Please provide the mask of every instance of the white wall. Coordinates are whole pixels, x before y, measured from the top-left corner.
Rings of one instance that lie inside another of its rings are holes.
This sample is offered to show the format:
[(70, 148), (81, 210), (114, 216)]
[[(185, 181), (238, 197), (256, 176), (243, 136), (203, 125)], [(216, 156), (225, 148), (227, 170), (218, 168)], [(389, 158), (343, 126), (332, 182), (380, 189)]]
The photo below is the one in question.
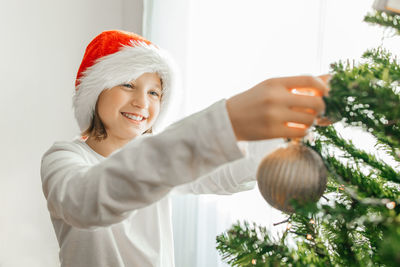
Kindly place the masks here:
[(79, 132), (73, 116), (71, 99), (74, 89), (74, 79), (86, 46), (91, 39), (103, 30), (120, 28), (141, 33), (142, 3), (138, 0), (5, 0), (0, 0), (0, 82), (1, 86), (0, 109), (0, 239), (0, 267), (24, 266), (37, 267), (58, 266), (58, 246), (53, 230), (42, 191), (40, 177), (40, 158), (55, 140), (70, 140)]

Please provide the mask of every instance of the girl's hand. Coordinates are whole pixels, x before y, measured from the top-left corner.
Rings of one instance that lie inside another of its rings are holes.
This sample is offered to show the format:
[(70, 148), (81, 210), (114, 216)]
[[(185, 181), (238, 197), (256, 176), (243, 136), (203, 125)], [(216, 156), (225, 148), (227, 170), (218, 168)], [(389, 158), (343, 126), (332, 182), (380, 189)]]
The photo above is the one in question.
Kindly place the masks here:
[[(228, 99), (226, 103), (228, 112), (237, 140), (256, 140), (278, 138), (298, 138), (306, 135), (308, 127), (312, 125), (318, 116), (324, 112), (325, 106), (321, 96), (327, 96), (329, 90), (326, 83), (330, 76), (325, 75), (320, 77), (306, 76), (301, 76), (277, 78), (268, 79), (262, 82), (250, 89)], [(316, 91), (315, 96), (302, 95), (290, 93), (295, 88), (300, 90), (305, 89)], [(298, 124), (306, 127), (289, 127)]]

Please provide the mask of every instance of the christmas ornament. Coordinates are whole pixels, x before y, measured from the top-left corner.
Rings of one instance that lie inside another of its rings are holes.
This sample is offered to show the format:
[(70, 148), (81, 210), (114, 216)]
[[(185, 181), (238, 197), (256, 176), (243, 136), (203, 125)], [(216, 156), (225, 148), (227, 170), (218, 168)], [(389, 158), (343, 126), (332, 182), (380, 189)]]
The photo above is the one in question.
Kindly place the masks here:
[[(316, 152), (301, 144), (300, 139), (296, 139), (277, 150), (263, 159), (258, 167), (257, 178), (259, 190), (267, 202), (272, 206), (282, 211), (289, 213), (294, 212), (291, 202), (293, 200), (300, 204), (318, 200), (325, 190), (327, 181), (326, 174), (326, 169), (321, 158)], [(301, 95), (305, 95), (313, 97), (322, 97), (321, 92), (313, 88), (292, 88), (290, 93)], [(290, 127), (306, 129), (306, 125), (287, 121), (286, 125)], [(295, 110), (304, 112), (314, 114), (314, 110), (308, 109), (296, 108)], [(329, 80), (330, 76), (321, 76), (321, 79)], [(332, 123), (326, 119), (326, 126)], [(319, 115), (319, 120), (323, 119)], [(313, 139), (313, 137), (309, 135), (309, 138)]]
[(320, 156), (316, 152), (300, 143), (297, 139), (286, 144), (286, 146), (278, 149), (264, 158), (259, 165), (257, 173), (257, 178), (259, 190), (266, 201), (272, 206), (282, 211), (289, 213), (295, 212), (290, 202), (294, 200), (301, 205), (312, 201), (315, 202), (321, 197), (326, 187), (327, 179), (327, 172), (324, 164)]

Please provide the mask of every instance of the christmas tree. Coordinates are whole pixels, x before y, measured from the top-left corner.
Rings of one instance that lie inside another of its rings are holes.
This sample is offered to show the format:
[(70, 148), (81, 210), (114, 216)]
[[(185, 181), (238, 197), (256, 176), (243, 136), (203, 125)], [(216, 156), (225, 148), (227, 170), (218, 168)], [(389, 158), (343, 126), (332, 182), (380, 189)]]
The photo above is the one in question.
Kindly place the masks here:
[[(295, 213), (288, 215), (288, 219), (280, 223), (287, 226), (278, 238), (272, 236), (267, 228), (246, 222), (234, 224), (232, 228), (217, 237), (217, 249), (227, 263), (233, 266), (400, 266), (400, 74), (400, 64), (396, 57), (382, 47), (364, 52), (360, 62), (338, 62), (331, 65), (330, 96), (325, 98), (327, 118), (345, 127), (359, 127), (376, 139), (375, 150), (386, 155), (386, 160), (371, 152), (356, 147), (353, 142), (342, 137), (335, 124), (326, 127), (318, 126), (313, 127), (314, 139), (302, 142), (321, 156), (328, 171), (328, 183), (325, 193), (319, 202), (295, 206)], [(400, 15), (392, 12), (380, 11), (373, 11), (364, 18), (366, 22), (391, 29), (400, 35)]]

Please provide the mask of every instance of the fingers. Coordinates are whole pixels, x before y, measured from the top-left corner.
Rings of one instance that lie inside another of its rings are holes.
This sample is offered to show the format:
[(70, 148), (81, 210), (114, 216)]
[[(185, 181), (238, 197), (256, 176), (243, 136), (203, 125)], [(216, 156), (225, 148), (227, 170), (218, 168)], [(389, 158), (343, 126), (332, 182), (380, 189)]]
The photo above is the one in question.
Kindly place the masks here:
[(326, 77), (323, 75), (319, 77), (309, 76), (296, 76), (290, 77), (276, 78), (278, 82), (284, 86), (289, 89), (296, 88), (312, 88), (317, 90), (320, 91), (321, 95), (327, 96), (328, 94), (329, 89), (325, 81), (324, 83), (323, 79), (327, 79), (330, 77)]
[(279, 132), (279, 137), (290, 138), (300, 138), (304, 137), (307, 133), (307, 128), (300, 128), (290, 127), (283, 125), (282, 126)]
[(279, 125), (275, 125), (275, 127), (268, 129), (268, 132), (269, 138), (301, 138), (305, 136), (308, 132), (308, 128), (290, 127), (285, 124), (287, 123), (280, 123)]
[(326, 84), (328, 84), (330, 80), (332, 77), (332, 75), (330, 74), (322, 74), (324, 75), (319, 75), (318, 78), (319, 78)]
[[(325, 104), (321, 96), (328, 94), (328, 88), (326, 84), (331, 75), (324, 75), (319, 77), (307, 76), (303, 76), (276, 78), (263, 81), (252, 88), (242, 93), (227, 99), (226, 104), (229, 117), (237, 140), (255, 140), (277, 138), (281, 137), (292, 138), (300, 138), (306, 135), (309, 126), (313, 124), (318, 114), (322, 113), (325, 109)], [(306, 92), (321, 92), (316, 94), (304, 95), (302, 91)], [(299, 94), (291, 93), (291, 89), (298, 89)], [(295, 126), (303, 126), (303, 128)]]
[[(281, 109), (279, 113), (280, 113), (279, 119), (275, 118), (275, 122), (268, 127), (268, 135), (270, 135), (270, 138), (279, 138), (284, 137), (289, 138), (302, 137), (307, 134), (307, 130), (314, 122), (316, 116), (309, 114), (301, 112), (297, 112), (289, 109)], [(272, 122), (268, 119), (269, 123)]]
[(321, 126), (328, 126), (333, 124), (334, 123), (327, 118), (325, 117), (322, 118), (317, 118), (316, 123), (316, 125)]
[(320, 114), (324, 112), (325, 108), (325, 104), (321, 97), (317, 97), (300, 95), (290, 94), (287, 98), (287, 104), (291, 107), (296, 107), (304, 109), (311, 109), (315, 111), (315, 114)]
[(330, 87), (329, 83), (332, 77), (332, 75), (330, 74), (326, 74), (322, 75), (319, 75), (318, 78), (320, 78), (324, 83), (327, 86), (328, 90), (328, 94), (329, 96), (329, 92), (331, 88)]
[(288, 109), (282, 116), (283, 120), (286, 122), (291, 122), (304, 125), (307, 127), (311, 126), (314, 122), (315, 118), (315, 116), (307, 113), (302, 112), (298, 112), (291, 110)]

